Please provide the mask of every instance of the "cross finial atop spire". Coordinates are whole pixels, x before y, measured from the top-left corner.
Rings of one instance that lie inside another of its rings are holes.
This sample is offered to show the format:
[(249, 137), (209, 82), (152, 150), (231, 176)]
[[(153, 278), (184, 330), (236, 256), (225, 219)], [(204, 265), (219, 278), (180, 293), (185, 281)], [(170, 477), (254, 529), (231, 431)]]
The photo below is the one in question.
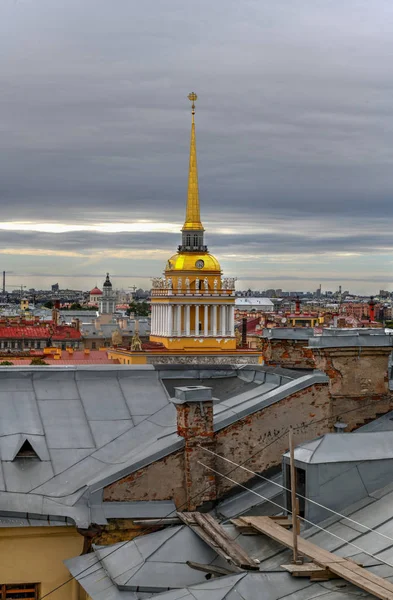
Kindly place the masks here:
[(196, 93), (195, 92), (191, 92), (188, 96), (188, 98), (192, 103), (192, 123), (194, 123), (195, 107), (195, 102), (197, 99), (198, 98)]

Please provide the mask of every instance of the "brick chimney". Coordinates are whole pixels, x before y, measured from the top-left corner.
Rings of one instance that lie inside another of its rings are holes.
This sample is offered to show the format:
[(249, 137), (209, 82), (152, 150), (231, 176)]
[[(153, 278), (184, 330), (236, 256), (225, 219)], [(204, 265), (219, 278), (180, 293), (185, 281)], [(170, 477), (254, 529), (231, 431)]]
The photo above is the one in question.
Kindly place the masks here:
[(194, 510), (204, 504), (212, 502), (216, 499), (216, 475), (201, 465), (199, 461), (210, 467), (215, 468), (215, 456), (204, 451), (200, 446), (215, 450), (215, 443), (213, 427), (213, 406), (212, 389), (204, 386), (187, 386), (185, 387), (175, 387), (175, 397), (171, 399), (177, 409), (177, 427), (178, 435), (184, 438), (185, 442), (184, 457), (184, 480), (187, 504), (187, 510)]

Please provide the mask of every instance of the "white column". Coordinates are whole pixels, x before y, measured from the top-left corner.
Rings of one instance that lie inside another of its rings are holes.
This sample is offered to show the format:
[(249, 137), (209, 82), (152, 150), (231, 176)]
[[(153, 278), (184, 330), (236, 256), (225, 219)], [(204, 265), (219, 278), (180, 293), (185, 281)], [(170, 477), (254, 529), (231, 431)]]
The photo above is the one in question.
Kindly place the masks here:
[(225, 305), (221, 305), (220, 310), (221, 308), (221, 313), (220, 317), (221, 321), (221, 335), (224, 336), (225, 336), (226, 332), (225, 330), (226, 326), (226, 307)]
[(229, 327), (230, 335), (233, 336), (234, 336), (234, 312), (235, 308), (232, 304), (229, 308)]
[(166, 305), (164, 305), (164, 335), (167, 336), (169, 332), (168, 331), (168, 306)]
[(159, 307), (159, 335), (162, 335), (163, 331), (162, 328), (162, 304), (160, 304)]
[(185, 325), (186, 335), (189, 336), (190, 334), (190, 306), (188, 303), (185, 307)]
[(182, 332), (181, 331), (181, 321), (182, 305), (177, 305), (177, 316), (176, 314), (177, 320), (177, 324), (176, 328), (177, 332), (177, 335), (180, 336)]
[(196, 305), (195, 308), (195, 335), (198, 336), (199, 336), (199, 305)]
[(210, 306), (206, 305), (204, 307), (204, 336), (207, 337), (208, 335), (208, 321), (209, 311), (209, 307)]
[(217, 336), (217, 305), (213, 305), (211, 306), (212, 320), (212, 332), (213, 336)]
[(170, 305), (168, 307), (168, 322), (169, 336), (172, 336), (173, 334), (173, 307), (174, 306)]

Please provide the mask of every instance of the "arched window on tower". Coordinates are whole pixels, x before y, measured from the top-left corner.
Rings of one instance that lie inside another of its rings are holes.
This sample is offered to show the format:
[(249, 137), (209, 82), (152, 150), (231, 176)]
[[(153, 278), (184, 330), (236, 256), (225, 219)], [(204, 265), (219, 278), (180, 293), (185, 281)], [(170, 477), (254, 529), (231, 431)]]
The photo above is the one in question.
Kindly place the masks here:
[(198, 246), (198, 235), (196, 234), (194, 234), (194, 240), (193, 244), (194, 246)]
[(190, 246), (191, 244), (191, 238), (190, 234), (187, 234), (186, 239), (186, 246)]

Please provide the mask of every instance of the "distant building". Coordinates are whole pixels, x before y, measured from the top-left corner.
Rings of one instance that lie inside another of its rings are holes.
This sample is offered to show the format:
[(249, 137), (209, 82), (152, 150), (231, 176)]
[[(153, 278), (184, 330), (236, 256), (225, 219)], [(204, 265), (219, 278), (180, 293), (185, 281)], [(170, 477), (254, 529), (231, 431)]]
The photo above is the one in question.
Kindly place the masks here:
[(102, 294), (99, 299), (99, 310), (100, 314), (109, 315), (113, 314), (116, 309), (116, 293), (114, 293), (112, 288), (112, 284), (109, 277), (109, 273), (107, 273), (106, 279), (103, 285), (103, 290)]
[(102, 296), (102, 291), (97, 287), (96, 287), (92, 289), (89, 294), (89, 302), (93, 304), (98, 304)]
[(235, 308), (238, 313), (243, 312), (248, 313), (252, 311), (255, 312), (273, 312), (274, 308), (274, 303), (269, 298), (265, 297), (237, 297), (235, 303)]
[(53, 293), (57, 293), (59, 290), (59, 285), (58, 283), (51, 285), (51, 290)]

